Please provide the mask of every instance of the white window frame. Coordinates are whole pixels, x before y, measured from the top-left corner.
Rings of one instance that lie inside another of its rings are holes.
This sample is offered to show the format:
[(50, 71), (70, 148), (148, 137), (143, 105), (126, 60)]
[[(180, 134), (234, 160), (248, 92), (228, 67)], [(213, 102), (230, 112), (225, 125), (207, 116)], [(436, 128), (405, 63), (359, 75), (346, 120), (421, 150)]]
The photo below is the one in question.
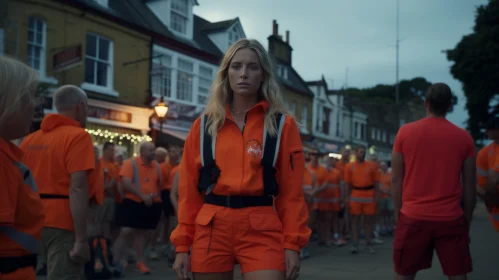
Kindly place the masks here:
[(277, 70), (278, 76), (284, 79), (285, 80), (289, 79), (288, 78), (288, 73), (287, 68), (286, 68), (283, 66), (278, 64), (277, 66)]
[[(28, 22), (28, 36), (27, 40), (28, 50), (27, 49), (28, 55), (28, 64), (34, 69), (39, 72), (40, 77), (46, 77), (46, 52), (47, 34), (46, 29), (47, 31), (47, 25), (46, 21), (40, 18), (33, 16), (34, 17), (29, 17)], [(33, 54), (29, 53), (29, 46), (33, 46), (40, 49), (40, 56), (38, 59), (40, 60), (39, 64), (39, 68), (36, 68), (33, 64), (30, 58)], [(36, 27), (38, 24), (42, 24), (41, 31), (41, 43), (36, 42), (36, 36), (39, 32)], [(34, 32), (33, 37), (35, 41), (31, 42), (29, 39), (29, 32)], [(35, 21), (35, 27), (33, 30), (31, 26), (31, 20)]]
[[(168, 54), (161, 53), (157, 52), (153, 52), (153, 67), (151, 75), (155, 75), (151, 77), (151, 90), (153, 93), (166, 98), (171, 98), (172, 92), (173, 91), (172, 86), (173, 67), (173, 63), (174, 57)], [(169, 75), (164, 74), (168, 73)]]
[(3, 55), (4, 53), (4, 45), (5, 47), (4, 38), (4, 31), (1, 27), (0, 30), (0, 55)]
[[(237, 23), (229, 29), (228, 34), (228, 45), (229, 47), (240, 39), (244, 37), (240, 24)], [(231, 40), (231, 35), (233, 36)]]
[(383, 142), (387, 142), (387, 135), (386, 131), (383, 131), (382, 134), (382, 140)]
[(302, 107), (301, 114), (301, 119), (302, 125), (306, 132), (307, 130), (308, 132), (308, 107), (305, 103)]
[[(195, 74), (196, 69), (195, 68), (195, 63), (190, 59), (186, 59), (178, 58), (177, 61), (177, 85), (176, 89), (177, 95), (177, 99), (184, 101), (184, 102), (195, 103), (195, 95), (194, 80), (196, 75)], [(179, 96), (179, 84), (180, 78), (179, 73), (182, 73), (188, 76), (190, 76), (191, 81), (190, 82), (190, 92), (186, 92), (188, 98), (186, 99), (180, 99)], [(181, 69), (179, 66), (181, 61), (191, 65), (189, 66), (191, 66), (189, 70), (185, 69)]]
[[(87, 90), (107, 95), (118, 97), (119, 93), (114, 90), (114, 42), (109, 38), (90, 32), (85, 34), (85, 46), (87, 44), (86, 40), (87, 36), (95, 36), (97, 40), (96, 50), (96, 54), (98, 57), (98, 50), (99, 40), (105, 40), (109, 41), (108, 61), (99, 60), (99, 58), (95, 57), (90, 57), (87, 53), (87, 48), (85, 47), (85, 68), (86, 66), (86, 60), (89, 59), (100, 62), (105, 62), (109, 64), (108, 70), (107, 81), (106, 86), (97, 85), (96, 83), (92, 83), (84, 81), (81, 87), (85, 90)], [(93, 66), (97, 68), (97, 65)], [(93, 73), (96, 74), (96, 72)]]
[[(198, 106), (203, 107), (206, 105), (198, 103), (199, 87), (199, 65), (207, 68), (211, 68), (213, 73), (212, 82), (215, 78), (218, 70), (218, 65), (210, 64), (205, 62), (168, 49), (154, 44), (153, 49), (153, 54), (159, 54), (168, 55), (172, 57), (171, 88), (171, 92), (170, 97), (165, 97), (166, 100), (175, 102), (180, 104)], [(177, 87), (178, 67), (178, 60), (180, 59), (184, 60), (194, 63), (194, 73), (192, 102), (181, 100), (178, 99)], [(157, 98), (161, 97), (161, 95), (157, 93), (153, 92), (153, 96)]]
[[(195, 101), (199, 104), (203, 104), (203, 105), (207, 103), (211, 92), (211, 86), (213, 82), (214, 74), (212, 67), (208, 67), (201, 64), (200, 64), (196, 67), (198, 67), (198, 92), (197, 101)], [(202, 73), (202, 69), (209, 71), (209, 75), (203, 76)], [(207, 85), (202, 85), (202, 81), (207, 81)], [(205, 102), (200, 102), (200, 98), (205, 98)], [(206, 90), (206, 93), (202, 93), (201, 90)]]
[(373, 140), (375, 140), (376, 136), (376, 129), (373, 127), (371, 127), (371, 133), (370, 138)]
[[(189, 16), (190, 0), (171, 0), (170, 15), (170, 29), (174, 32), (182, 35), (183, 36), (187, 36), (189, 33), (190, 23), (189, 25), (190, 18)], [(173, 27), (173, 23), (174, 15), (182, 18), (185, 22), (184, 32), (176, 30)], [(184, 15), (181, 11), (173, 9), (174, 2), (176, 2), (177, 1), (185, 1), (186, 5), (186, 12)]]

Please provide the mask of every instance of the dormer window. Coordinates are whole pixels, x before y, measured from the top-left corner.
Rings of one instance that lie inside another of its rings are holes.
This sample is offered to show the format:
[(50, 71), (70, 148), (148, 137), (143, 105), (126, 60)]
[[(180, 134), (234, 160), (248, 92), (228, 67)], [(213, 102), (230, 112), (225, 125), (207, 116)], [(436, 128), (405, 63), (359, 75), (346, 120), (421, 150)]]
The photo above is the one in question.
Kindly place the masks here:
[(286, 68), (281, 65), (277, 65), (277, 72), (278, 76), (285, 80), (289, 79), (288, 78), (288, 73)]
[(235, 24), (229, 31), (229, 47), (244, 36), (239, 24)]
[(171, 24), (170, 24), (173, 31), (183, 34), (187, 34), (187, 30), (189, 18), (188, 0), (172, 0), (171, 15)]

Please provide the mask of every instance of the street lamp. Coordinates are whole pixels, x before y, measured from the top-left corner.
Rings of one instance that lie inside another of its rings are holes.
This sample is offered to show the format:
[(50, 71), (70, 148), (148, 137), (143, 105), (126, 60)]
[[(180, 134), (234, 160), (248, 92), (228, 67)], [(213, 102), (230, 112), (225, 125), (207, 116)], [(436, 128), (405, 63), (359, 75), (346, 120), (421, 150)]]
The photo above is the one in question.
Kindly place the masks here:
[(154, 108), (155, 111), (159, 119), (160, 123), (160, 135), (159, 135), (161, 138), (163, 125), (167, 112), (168, 112), (168, 107), (164, 102), (164, 101), (163, 97), (161, 97), (159, 102), (158, 103)]

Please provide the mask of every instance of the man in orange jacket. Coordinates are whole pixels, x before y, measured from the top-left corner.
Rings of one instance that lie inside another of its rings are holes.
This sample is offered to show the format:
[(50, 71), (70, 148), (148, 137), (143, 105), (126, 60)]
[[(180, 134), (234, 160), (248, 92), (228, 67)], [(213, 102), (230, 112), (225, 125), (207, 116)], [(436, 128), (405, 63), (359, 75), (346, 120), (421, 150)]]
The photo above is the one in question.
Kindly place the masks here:
[(63, 86), (54, 93), (54, 101), (58, 114), (52, 114), (45, 117), (41, 124), (41, 129), (25, 138), (20, 147), (25, 152), (24, 161), (30, 168), (38, 185), (40, 196), (44, 205), (46, 216), (41, 240), (42, 246), (47, 256), (48, 279), (80, 279), (83, 267), (90, 257), (87, 235), (87, 225), (89, 202), (89, 197), (93, 196), (94, 192), (88, 183), (88, 173), (93, 170), (95, 166), (94, 151), (91, 136), (82, 128), (86, 126), (88, 106), (86, 93), (76, 86)]

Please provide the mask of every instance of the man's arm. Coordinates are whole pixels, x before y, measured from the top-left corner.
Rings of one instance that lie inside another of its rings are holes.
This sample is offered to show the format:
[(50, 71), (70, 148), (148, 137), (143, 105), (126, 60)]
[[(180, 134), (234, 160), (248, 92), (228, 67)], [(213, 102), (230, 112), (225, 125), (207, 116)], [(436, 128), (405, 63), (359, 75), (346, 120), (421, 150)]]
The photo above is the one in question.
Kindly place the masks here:
[(463, 192), (463, 196), (464, 210), (465, 216), (469, 224), (471, 223), (473, 212), (476, 202), (476, 168), (475, 157), (469, 157), (464, 161), (462, 169)]
[(404, 157), (402, 153), (397, 152), (393, 151), (391, 160), (392, 164), (392, 186), (391, 191), (394, 208), (394, 214), (395, 222), (397, 221), (402, 205), (402, 188), (404, 177), (405, 168), (404, 161)]
[(75, 242), (87, 242), (87, 222), (89, 203), (89, 197), (88, 182), (87, 177), (88, 171), (79, 171), (71, 173), (70, 180), (69, 199), (71, 214), (72, 214), (75, 232)]
[(177, 172), (174, 177), (173, 180), (171, 189), (170, 194), (170, 199), (173, 206), (177, 214), (178, 212), (178, 191), (179, 173), (181, 172)]
[(131, 193), (137, 196), (143, 200), (145, 200), (144, 196), (145, 196), (141, 191), (132, 185), (132, 183), (131, 179), (126, 177), (122, 177), (122, 184), (121, 184), (125, 193)]

